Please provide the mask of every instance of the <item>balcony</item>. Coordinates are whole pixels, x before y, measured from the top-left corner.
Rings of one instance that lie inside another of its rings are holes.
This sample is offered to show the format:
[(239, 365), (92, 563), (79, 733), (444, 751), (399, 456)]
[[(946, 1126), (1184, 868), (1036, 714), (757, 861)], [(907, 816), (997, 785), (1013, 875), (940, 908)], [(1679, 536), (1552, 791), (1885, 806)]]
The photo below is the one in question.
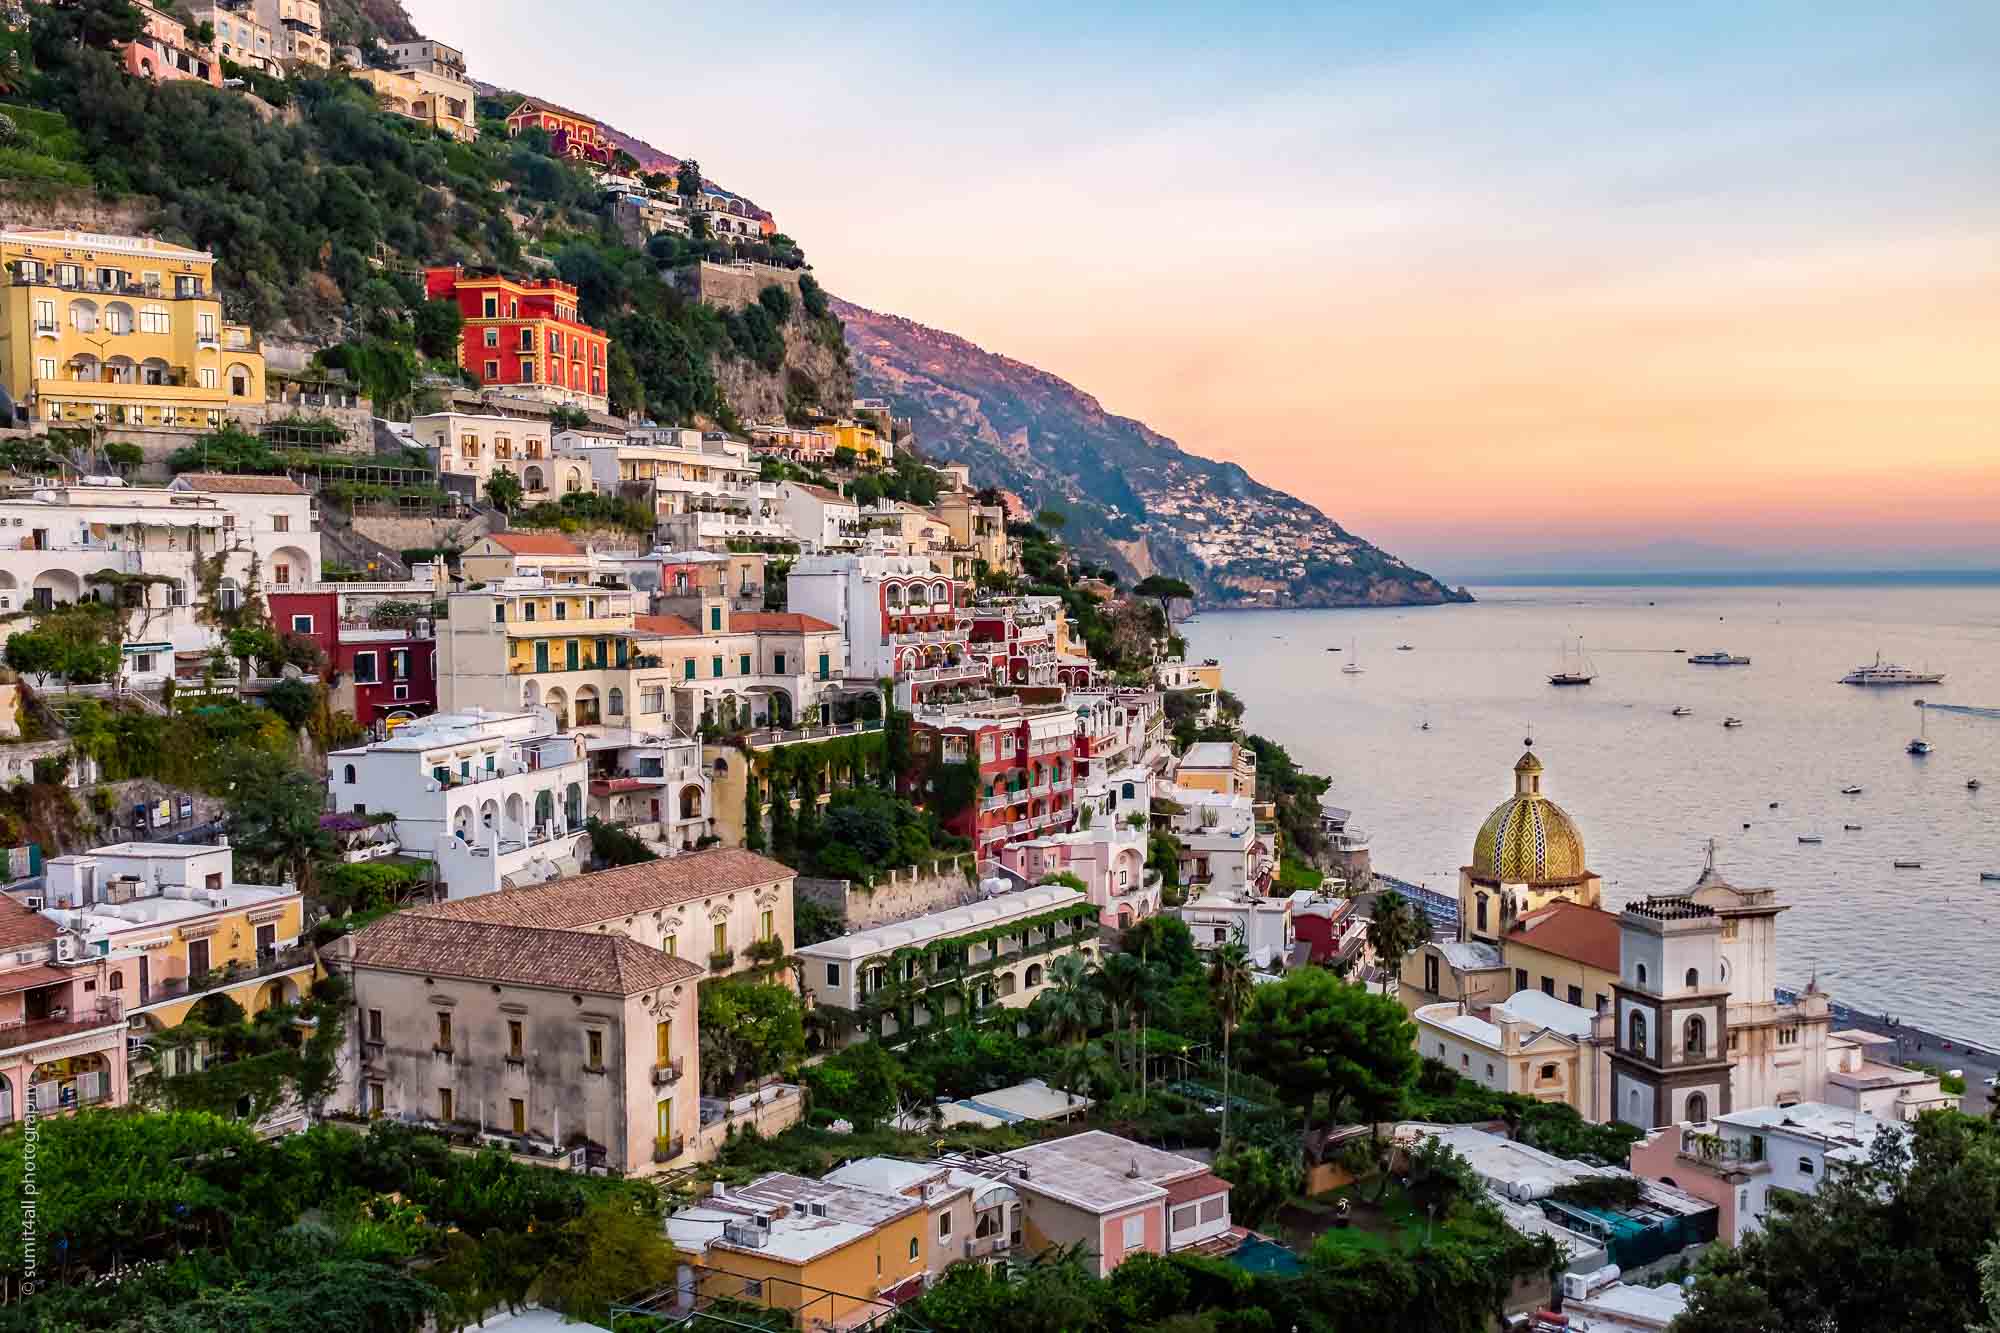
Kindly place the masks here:
[(43, 1018), (0, 1024), (0, 1054), (44, 1042), (76, 1036), (112, 1027), (122, 1027), (124, 1017), (121, 1002), (115, 998), (98, 998), (90, 1008), (80, 1010), (74, 1015), (64, 1008), (53, 1009)]
[(254, 963), (237, 961), (191, 977), (164, 978), (148, 986), (140, 995), (135, 1009), (231, 988), (249, 982), (313, 966), (316, 960), (311, 946), (302, 944), (263, 953)]
[(685, 1149), (685, 1140), (683, 1136), (665, 1137), (656, 1137), (653, 1155), (653, 1161), (657, 1164), (664, 1164), (675, 1160), (681, 1156)]
[(684, 1073), (684, 1058), (676, 1058), (669, 1061), (655, 1064), (652, 1070), (652, 1083), (655, 1088), (668, 1087), (678, 1083)]
[(719, 974), (727, 971), (734, 966), (736, 959), (734, 949), (724, 949), (710, 954), (708, 962), (711, 971)]

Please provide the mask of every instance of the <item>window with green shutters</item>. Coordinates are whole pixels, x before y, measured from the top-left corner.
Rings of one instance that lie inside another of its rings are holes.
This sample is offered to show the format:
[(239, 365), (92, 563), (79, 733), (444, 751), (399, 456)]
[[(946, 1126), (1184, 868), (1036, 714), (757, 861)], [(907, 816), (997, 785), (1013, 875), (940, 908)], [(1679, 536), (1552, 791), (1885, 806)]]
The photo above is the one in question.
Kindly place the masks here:
[(568, 669), (573, 671), (579, 669), (579, 642), (573, 639), (566, 641), (566, 664)]
[(535, 642), (535, 670), (545, 672), (549, 670), (549, 643), (543, 639)]
[(684, 680), (693, 681), (696, 677), (696, 666), (695, 659), (684, 659)]
[(712, 675), (718, 679), (724, 675), (723, 657), (718, 655), (712, 658)]
[(628, 663), (628, 644), (626, 640), (620, 638), (616, 643), (616, 666), (620, 668), (626, 667)]
[(826, 653), (820, 653), (818, 659), (818, 679), (827, 680), (830, 674), (830, 655)]
[(746, 675), (752, 674), (751, 655), (742, 653), (739, 657), (739, 674)]
[(609, 663), (610, 659), (609, 640), (599, 638), (596, 642), (596, 652), (594, 666), (598, 669), (604, 669)]
[(720, 632), (722, 628), (722, 607), (710, 607), (710, 627), (712, 632)]
[(785, 674), (786, 664), (786, 655), (781, 652), (774, 654), (774, 673), (780, 675)]

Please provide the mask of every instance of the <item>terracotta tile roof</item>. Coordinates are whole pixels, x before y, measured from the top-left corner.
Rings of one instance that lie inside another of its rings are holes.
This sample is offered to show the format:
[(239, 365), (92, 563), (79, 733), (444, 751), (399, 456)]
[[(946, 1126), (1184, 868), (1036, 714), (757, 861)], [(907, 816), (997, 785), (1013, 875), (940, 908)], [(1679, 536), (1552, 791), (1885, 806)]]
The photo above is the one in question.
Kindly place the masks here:
[(46, 964), (39, 964), (34, 966), (0, 973), (0, 994), (11, 994), (44, 986), (63, 983), (72, 979), (75, 974), (71, 971)]
[(854, 505), (856, 501), (833, 490), (813, 484), (793, 482), (796, 489), (824, 501)]
[(635, 630), (641, 634), (668, 637), (685, 637), (696, 636), (701, 633), (695, 625), (676, 615), (637, 615), (634, 621)]
[(307, 494), (300, 485), (285, 477), (204, 473), (183, 473), (177, 480), (187, 482), (190, 489), (214, 493), (302, 495)]
[(614, 995), (627, 995), (701, 978), (703, 969), (619, 935), (541, 928), (454, 917), (429, 911), (397, 913), (379, 920), (353, 936), (352, 959), (357, 966)]
[(593, 116), (571, 110), (540, 98), (527, 97), (509, 115), (509, 120), (526, 112), (539, 111), (551, 113), (558, 116), (595, 125), (599, 124)]
[(423, 916), (573, 931), (697, 899), (792, 879), (797, 872), (781, 863), (740, 848), (713, 848), (654, 861), (413, 909)]
[(1620, 934), (1617, 915), (1562, 900), (1523, 917), (1507, 934), (1507, 940), (1613, 974), (1620, 970)]
[(54, 923), (10, 896), (0, 895), (0, 952), (25, 949), (33, 945), (44, 944), (57, 937), (58, 931)]
[(1230, 1182), (1208, 1171), (1165, 1184), (1168, 1207), (1228, 1192), (1232, 1187)]
[(509, 532), (489, 534), (490, 540), (514, 555), (582, 555), (582, 551), (568, 537), (554, 533)]
[(738, 632), (819, 632), (836, 630), (837, 626), (808, 614), (792, 612), (734, 612), (729, 618), (731, 630)]

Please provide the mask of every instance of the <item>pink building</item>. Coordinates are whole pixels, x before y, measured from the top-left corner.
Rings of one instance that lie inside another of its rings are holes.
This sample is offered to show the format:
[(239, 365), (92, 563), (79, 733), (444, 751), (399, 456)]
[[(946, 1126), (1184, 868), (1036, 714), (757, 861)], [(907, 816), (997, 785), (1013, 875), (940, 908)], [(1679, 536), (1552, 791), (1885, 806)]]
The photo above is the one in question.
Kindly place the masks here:
[(1089, 900), (1101, 909), (1100, 925), (1124, 931), (1160, 909), (1160, 876), (1146, 869), (1147, 832), (1116, 824), (1000, 845), (998, 852), (999, 863), (1032, 885), (1052, 874), (1069, 873), (1082, 881)]
[(134, 4), (144, 24), (142, 34), (124, 47), (124, 62), (128, 73), (157, 82), (180, 80), (200, 80), (218, 89), (222, 83), (221, 63), (211, 45), (194, 44), (185, 24), (140, 0)]
[(1249, 1233), (1232, 1225), (1229, 1213), (1230, 1182), (1214, 1175), (1207, 1164), (1099, 1130), (1041, 1142), (981, 1161), (979, 1170), (1013, 1187), (1020, 1195), (1027, 1253), (1080, 1244), (1102, 1277), (1133, 1254), (1198, 1249), (1221, 1254), (1233, 1251)]
[(129, 1098), (125, 1021), (119, 998), (108, 990), (103, 958), (83, 953), (79, 941), (36, 912), (7, 896), (0, 895), (0, 986), (0, 1124), (17, 1123), (28, 1115), (31, 1095), (36, 1116), (68, 1113), (84, 1106), (123, 1106)]

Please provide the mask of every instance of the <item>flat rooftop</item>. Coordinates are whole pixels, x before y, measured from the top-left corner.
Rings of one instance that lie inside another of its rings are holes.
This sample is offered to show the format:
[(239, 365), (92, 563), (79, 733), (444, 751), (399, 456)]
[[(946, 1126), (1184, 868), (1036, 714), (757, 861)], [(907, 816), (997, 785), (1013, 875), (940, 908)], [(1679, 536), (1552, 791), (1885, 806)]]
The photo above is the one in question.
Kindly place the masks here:
[(1716, 1115), (1713, 1123), (1746, 1130), (1794, 1134), (1818, 1140), (1828, 1146), (1831, 1155), (1844, 1160), (1859, 1160), (1868, 1154), (1876, 1137), (1883, 1131), (1898, 1128), (1894, 1124), (1867, 1113), (1819, 1102), (1802, 1102), (1788, 1106), (1768, 1106)]
[(47, 908), (44, 913), (49, 919), (88, 936), (115, 934), (139, 928), (167, 926), (218, 912), (235, 911), (275, 905), (301, 898), (299, 889), (238, 883), (228, 888), (213, 890), (174, 885), (122, 904), (98, 902), (81, 909)]
[(1165, 1197), (1168, 1183), (1210, 1171), (1205, 1162), (1150, 1147), (1104, 1131), (1087, 1132), (1020, 1148), (1004, 1154), (996, 1164), (1024, 1169), (1007, 1172), (1006, 1178), (1015, 1185), (1100, 1214)]
[(1065, 906), (1087, 903), (1087, 896), (1062, 885), (1044, 885), (1003, 894), (987, 900), (857, 932), (796, 949), (798, 956), (837, 960), (855, 960), (965, 932), (1008, 923)]

